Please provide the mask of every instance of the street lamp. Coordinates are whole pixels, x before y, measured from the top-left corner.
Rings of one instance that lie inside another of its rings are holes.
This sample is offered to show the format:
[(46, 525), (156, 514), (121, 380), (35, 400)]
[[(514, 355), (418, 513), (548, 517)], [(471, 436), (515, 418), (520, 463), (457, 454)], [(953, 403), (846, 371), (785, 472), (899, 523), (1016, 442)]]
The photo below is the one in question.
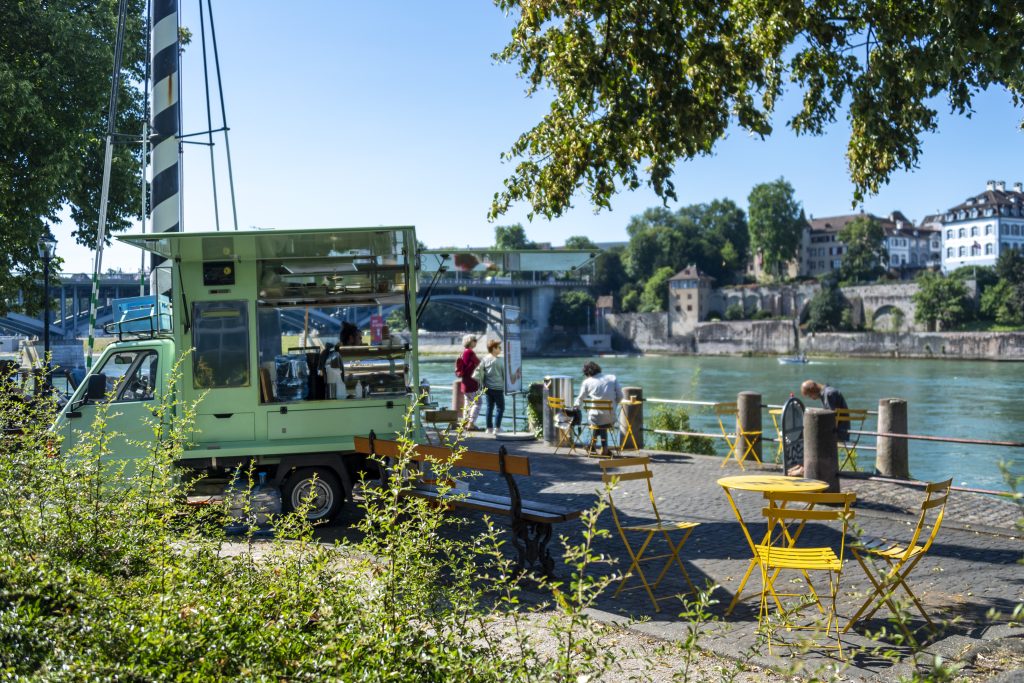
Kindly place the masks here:
[(57, 241), (47, 228), (45, 233), (41, 236), (37, 246), (39, 255), (43, 261), (44, 273), (43, 329), (44, 357), (44, 392), (48, 395), (52, 386), (50, 372), (50, 348), (49, 329), (50, 307), (49, 276), (50, 263), (54, 256)]

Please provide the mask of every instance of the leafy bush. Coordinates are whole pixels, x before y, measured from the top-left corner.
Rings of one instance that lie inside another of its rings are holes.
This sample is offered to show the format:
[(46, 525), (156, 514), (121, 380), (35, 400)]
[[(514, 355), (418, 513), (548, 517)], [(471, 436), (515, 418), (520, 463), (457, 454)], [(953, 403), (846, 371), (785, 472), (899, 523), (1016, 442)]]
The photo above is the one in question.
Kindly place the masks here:
[[(710, 455), (716, 455), (712, 439), (708, 437), (661, 434), (654, 434), (654, 440), (655, 448), (659, 450)], [(648, 428), (672, 431), (692, 431), (688, 411), (681, 406), (659, 405), (655, 410), (648, 422)]]
[(745, 315), (744, 309), (742, 305), (735, 303), (730, 305), (726, 308), (724, 316), (726, 320), (732, 321), (744, 319)]
[(768, 311), (763, 309), (758, 309), (751, 317), (752, 320), (765, 320), (772, 319), (773, 315)]
[[(109, 408), (99, 408), (97, 420), (67, 456), (54, 457), (57, 435), (46, 430), (55, 408), (52, 401), (19, 402), (9, 392), (0, 397), (0, 424), (22, 426), (0, 445), (0, 643), (0, 667), (5, 677), (40, 680), (324, 680), (407, 681), (581, 680), (601, 677), (611, 659), (595, 645), (595, 627), (582, 612), (615, 576), (592, 578), (588, 569), (598, 559), (592, 551), (601, 504), (585, 514), (584, 540), (565, 549), (572, 580), (547, 584), (556, 599), (533, 612), (519, 605), (517, 569), (503, 554), (504, 533), (488, 526), (482, 533), (443, 534), (442, 525), (460, 522), (421, 499), (402, 495), (412, 484), (408, 456), (402, 455), (385, 485), (365, 486), (359, 541), (340, 541), (332, 547), (316, 541), (302, 511), (270, 518), (277, 538), (257, 543), (252, 505), (244, 502), (241, 512), (252, 525), (240, 542), (229, 543), (223, 532), (228, 513), (215, 505), (197, 510), (183, 504), (190, 484), (174, 467), (192, 432), (196, 406), (176, 403), (171, 392), (153, 407), (148, 455), (127, 467), (112, 458)], [(529, 616), (544, 619), (545, 636), (557, 646), (540, 654), (519, 623)], [(252, 467), (241, 473), (241, 491), (252, 493)], [(446, 465), (432, 463), (439, 481), (447, 481)], [(412, 442), (402, 438), (404, 455)]]

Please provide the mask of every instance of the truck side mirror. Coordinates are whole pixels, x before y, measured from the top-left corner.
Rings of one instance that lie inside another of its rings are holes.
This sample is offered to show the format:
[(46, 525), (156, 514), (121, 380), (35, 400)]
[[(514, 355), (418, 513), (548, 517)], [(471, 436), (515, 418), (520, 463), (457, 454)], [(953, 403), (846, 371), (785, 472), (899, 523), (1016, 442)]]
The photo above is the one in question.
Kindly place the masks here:
[(106, 375), (101, 373), (88, 376), (85, 398), (88, 401), (101, 401), (106, 397), (107, 386)]

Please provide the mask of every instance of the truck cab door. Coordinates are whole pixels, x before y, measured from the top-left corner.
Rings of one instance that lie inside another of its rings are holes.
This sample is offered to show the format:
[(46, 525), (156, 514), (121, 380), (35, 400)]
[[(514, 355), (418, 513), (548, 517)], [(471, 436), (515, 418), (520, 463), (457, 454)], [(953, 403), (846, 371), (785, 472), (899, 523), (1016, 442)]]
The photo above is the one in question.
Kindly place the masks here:
[(67, 429), (64, 442), (68, 447), (81, 439), (83, 434), (92, 429), (97, 413), (102, 405), (109, 402), (106, 428), (115, 434), (110, 443), (111, 452), (108, 459), (111, 465), (118, 467), (124, 465), (127, 473), (133, 469), (132, 462), (147, 455), (147, 448), (138, 442), (151, 442), (153, 434), (148, 422), (152, 415), (150, 410), (157, 398), (157, 393), (160, 388), (160, 355), (158, 349), (123, 350), (110, 354), (87, 380), (88, 385), (82, 399), (69, 404), (63, 409)]

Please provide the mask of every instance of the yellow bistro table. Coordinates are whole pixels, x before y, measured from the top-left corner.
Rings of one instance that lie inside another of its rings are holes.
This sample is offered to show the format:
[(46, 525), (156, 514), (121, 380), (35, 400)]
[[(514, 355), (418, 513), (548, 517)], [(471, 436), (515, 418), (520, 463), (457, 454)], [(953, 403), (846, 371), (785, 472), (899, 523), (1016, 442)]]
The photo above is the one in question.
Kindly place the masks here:
[[(803, 492), (808, 493), (825, 491), (829, 485), (824, 481), (768, 474), (752, 474), (725, 477), (717, 480), (718, 485), (722, 486), (752, 552), (752, 558), (728, 608), (725, 614), (730, 614), (740, 600), (743, 589), (757, 563), (755, 551), (755, 543), (732, 496), (732, 490), (753, 491), (765, 494), (779, 492)], [(765, 544), (769, 540), (766, 536), (760, 543)]]

